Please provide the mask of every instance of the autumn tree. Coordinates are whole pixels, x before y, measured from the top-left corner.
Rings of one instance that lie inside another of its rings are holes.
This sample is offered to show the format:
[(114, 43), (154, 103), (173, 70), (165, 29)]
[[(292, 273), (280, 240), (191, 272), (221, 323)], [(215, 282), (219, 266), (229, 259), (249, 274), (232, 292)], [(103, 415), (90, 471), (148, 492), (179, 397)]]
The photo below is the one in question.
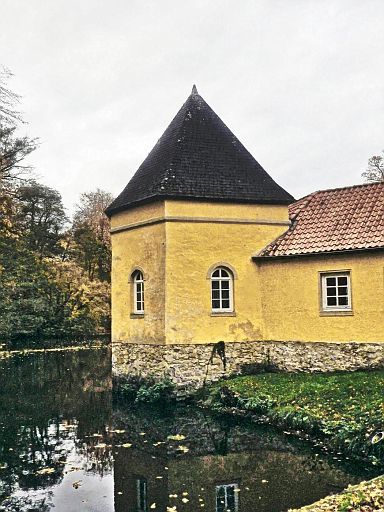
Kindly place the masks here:
[(39, 183), (33, 181), (27, 185), (19, 187), (16, 194), (18, 205), (17, 221), (23, 232), (23, 236), (29, 249), (33, 251), (41, 258), (58, 254), (61, 249), (58, 244), (59, 241), (63, 235), (63, 230), (67, 220), (62, 202), (61, 195), (55, 190)]
[(0, 67), (0, 338), (14, 340), (47, 337), (81, 337), (108, 332), (110, 320), (110, 292), (109, 288), (110, 258), (109, 222), (103, 211), (113, 199), (109, 194), (100, 190), (82, 195), (76, 211), (73, 227), (66, 230), (67, 219), (59, 192), (31, 179), (31, 169), (23, 160), (36, 148), (37, 140), (19, 136), (18, 132), (22, 119), (18, 109), (19, 97), (6, 86), (11, 74)]
[(381, 155), (375, 155), (368, 159), (368, 166), (366, 170), (362, 173), (362, 177), (366, 179), (367, 182), (384, 182), (384, 149)]
[(79, 263), (86, 271), (90, 279), (98, 278), (103, 281), (110, 279), (111, 252), (110, 231), (110, 225), (109, 220), (104, 212), (107, 207), (113, 200), (113, 196), (110, 193), (97, 188), (96, 191), (88, 192), (81, 194), (79, 203), (76, 209), (73, 220), (73, 236), (75, 244), (75, 248), (74, 252)]

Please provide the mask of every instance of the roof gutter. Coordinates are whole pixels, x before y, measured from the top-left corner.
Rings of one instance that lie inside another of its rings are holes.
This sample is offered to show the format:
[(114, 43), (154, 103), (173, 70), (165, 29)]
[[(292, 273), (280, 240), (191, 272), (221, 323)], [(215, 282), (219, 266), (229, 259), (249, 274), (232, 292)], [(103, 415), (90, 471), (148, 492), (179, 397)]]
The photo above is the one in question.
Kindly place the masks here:
[(275, 256), (267, 255), (254, 255), (250, 258), (257, 263), (287, 260), (307, 257), (311, 258), (318, 257), (323, 257), (339, 255), (345, 255), (363, 253), (370, 252), (379, 252), (384, 251), (384, 246), (380, 247), (372, 247), (340, 250), (305, 253), (282, 255)]

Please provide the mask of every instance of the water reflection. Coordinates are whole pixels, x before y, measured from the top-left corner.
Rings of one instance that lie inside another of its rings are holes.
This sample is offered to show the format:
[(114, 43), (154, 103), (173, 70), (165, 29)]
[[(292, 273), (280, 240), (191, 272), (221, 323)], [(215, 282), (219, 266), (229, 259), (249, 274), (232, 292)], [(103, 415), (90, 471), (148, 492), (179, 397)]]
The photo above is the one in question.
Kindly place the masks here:
[(361, 480), (362, 475), (334, 464), (300, 444), (272, 431), (213, 417), (191, 408), (179, 408), (173, 411), (128, 410), (126, 406), (112, 405), (111, 392), (110, 357), (108, 350), (83, 350), (75, 352), (57, 352), (19, 356), (2, 362), (0, 381), (0, 510), (11, 512), (51, 511), (62, 512), (149, 512), (153, 510), (163, 512), (190, 512), (200, 510), (211, 512), (276, 512), (311, 502), (329, 493)]

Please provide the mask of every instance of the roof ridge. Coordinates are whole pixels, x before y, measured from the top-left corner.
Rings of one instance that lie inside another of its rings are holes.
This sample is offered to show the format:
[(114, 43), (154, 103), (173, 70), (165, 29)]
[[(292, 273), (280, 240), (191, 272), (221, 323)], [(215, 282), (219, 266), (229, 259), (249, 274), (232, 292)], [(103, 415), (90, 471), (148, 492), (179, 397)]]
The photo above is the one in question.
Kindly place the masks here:
[[(326, 189), (321, 189), (316, 191), (308, 195), (314, 195), (323, 192), (329, 192), (333, 191), (342, 190), (353, 189), (362, 187), (379, 186), (384, 186), (384, 182), (380, 181), (376, 182), (374, 182), (368, 183), (358, 184), (341, 187), (330, 188)], [(303, 196), (303, 198), (305, 197), (307, 196)], [(297, 200), (300, 201), (300, 200), (301, 199)]]

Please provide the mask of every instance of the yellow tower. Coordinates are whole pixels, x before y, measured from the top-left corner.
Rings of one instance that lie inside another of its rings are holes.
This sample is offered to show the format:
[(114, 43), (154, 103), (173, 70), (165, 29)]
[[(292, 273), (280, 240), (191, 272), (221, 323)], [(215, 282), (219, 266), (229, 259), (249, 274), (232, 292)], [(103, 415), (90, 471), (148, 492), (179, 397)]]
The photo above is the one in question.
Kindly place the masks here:
[(263, 339), (263, 326), (261, 310), (261, 286), (258, 267), (250, 257), (288, 229), (288, 205), (294, 198), (273, 180), (201, 97), (194, 86), (192, 92), (156, 145), (123, 191), (106, 211), (111, 219), (112, 247), (112, 338), (114, 342), (153, 344), (195, 344), (222, 341), (254, 341)]

